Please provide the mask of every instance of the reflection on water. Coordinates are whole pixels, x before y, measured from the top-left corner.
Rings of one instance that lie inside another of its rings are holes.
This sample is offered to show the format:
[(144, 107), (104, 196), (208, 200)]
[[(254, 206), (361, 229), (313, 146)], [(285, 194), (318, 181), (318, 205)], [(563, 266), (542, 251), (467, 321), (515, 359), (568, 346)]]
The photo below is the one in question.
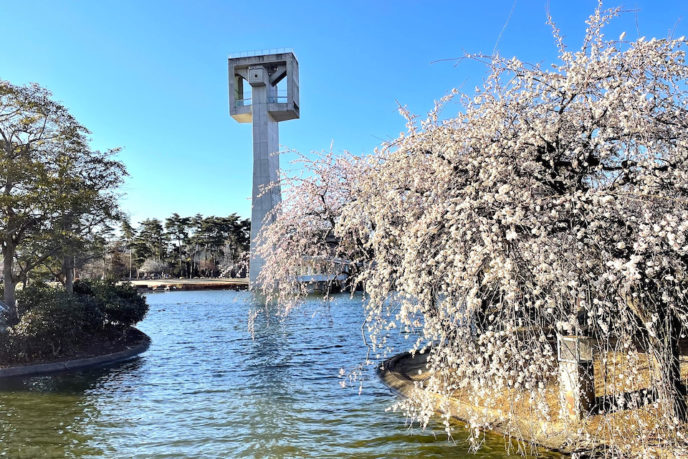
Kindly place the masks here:
[[(363, 393), (339, 387), (338, 369), (354, 367), (366, 358), (360, 336), (361, 312), (360, 298), (339, 297), (327, 308), (314, 298), (283, 322), (267, 314), (257, 315), (253, 340), (246, 328), (252, 298), (248, 292), (204, 291), (200, 292), (173, 292), (149, 295), (150, 313), (139, 327), (153, 339), (150, 350), (137, 359), (108, 368), (0, 381), (0, 455), (11, 457), (425, 457), (462, 457), (468, 449), (460, 431), (456, 443), (448, 442), (439, 430), (408, 430), (401, 415), (385, 411), (395, 398), (368, 369), (369, 378)], [(504, 445), (501, 437), (491, 436), (478, 457), (504, 457)]]
[(11, 378), (0, 381), (0, 449), (3, 455), (10, 457), (46, 457), (103, 455), (105, 451), (94, 441), (90, 431), (92, 422), (100, 417), (100, 411), (89, 395), (93, 391), (105, 386), (123, 372), (132, 372), (141, 362), (137, 359), (122, 364), (114, 371), (109, 368), (101, 368), (75, 373), (64, 373), (53, 376), (42, 376), (30, 378)]

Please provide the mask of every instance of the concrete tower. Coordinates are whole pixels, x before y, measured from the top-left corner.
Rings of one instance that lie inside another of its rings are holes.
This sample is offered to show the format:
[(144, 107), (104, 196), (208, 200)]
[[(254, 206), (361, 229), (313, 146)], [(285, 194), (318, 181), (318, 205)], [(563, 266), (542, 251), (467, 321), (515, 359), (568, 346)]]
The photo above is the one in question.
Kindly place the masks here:
[[(250, 288), (254, 289), (260, 271), (264, 262), (255, 253), (256, 237), (260, 231), (267, 215), (281, 200), (281, 189), (277, 187), (264, 194), (262, 188), (278, 180), (279, 158), (279, 137), (278, 122), (299, 118), (298, 61), (291, 50), (275, 50), (265, 52), (249, 53), (230, 56), (228, 60), (230, 115), (240, 123), (253, 123), (253, 175), (251, 229)], [(251, 88), (251, 93), (248, 97), (246, 82)]]

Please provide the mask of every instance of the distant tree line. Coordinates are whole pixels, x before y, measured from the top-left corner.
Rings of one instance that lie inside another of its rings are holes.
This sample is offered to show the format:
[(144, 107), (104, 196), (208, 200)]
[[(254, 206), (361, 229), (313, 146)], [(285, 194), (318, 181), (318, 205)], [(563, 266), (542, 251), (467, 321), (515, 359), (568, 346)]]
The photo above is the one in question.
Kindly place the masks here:
[(246, 273), (250, 236), (250, 220), (241, 218), (233, 213), (226, 217), (209, 216), (205, 217), (199, 214), (189, 217), (181, 217), (178, 213), (174, 213), (163, 222), (155, 218), (143, 220), (136, 229), (127, 221), (122, 221), (120, 236), (111, 243), (109, 257), (105, 256), (105, 276), (120, 278), (135, 278), (155, 276), (189, 277), (244, 277)]

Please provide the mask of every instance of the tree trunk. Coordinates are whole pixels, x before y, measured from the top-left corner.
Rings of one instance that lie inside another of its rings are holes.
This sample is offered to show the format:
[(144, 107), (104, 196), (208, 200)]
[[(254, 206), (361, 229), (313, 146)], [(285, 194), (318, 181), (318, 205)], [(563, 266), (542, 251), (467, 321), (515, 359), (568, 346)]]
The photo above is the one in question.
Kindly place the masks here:
[(74, 275), (74, 258), (72, 255), (68, 255), (63, 258), (62, 266), (64, 278), (65, 280), (64, 285), (66, 293), (73, 293)]
[(662, 367), (662, 373), (669, 391), (669, 400), (671, 404), (671, 409), (675, 417), (685, 423), (688, 419), (688, 407), (686, 401), (686, 385), (681, 381), (680, 368), (680, 354), (679, 341), (681, 330), (681, 321), (671, 310), (667, 315), (664, 328), (665, 334), (663, 338), (664, 343), (663, 356), (661, 363)]
[(660, 320), (656, 328), (657, 336), (650, 341), (660, 366), (661, 376), (661, 383), (666, 393), (672, 414), (682, 422), (688, 421), (688, 407), (686, 403), (686, 387), (681, 380), (680, 369), (680, 355), (679, 340), (682, 327), (680, 319), (665, 304), (658, 311)]
[[(660, 367), (662, 388), (666, 391), (672, 414), (682, 422), (688, 421), (688, 406), (686, 402), (686, 385), (681, 381), (680, 368), (680, 353), (679, 340), (683, 327), (680, 319), (672, 308), (662, 301), (658, 301), (657, 313), (659, 317), (657, 325), (652, 327), (655, 333), (651, 333), (652, 330), (648, 329), (648, 354), (655, 356)], [(627, 305), (640, 322), (644, 324), (651, 322), (650, 315), (637, 306), (633, 301), (627, 301)], [(644, 281), (646, 287), (653, 288)]]
[(179, 267), (179, 272), (178, 277), (183, 277), (182, 262), (182, 251), (181, 253), (182, 241), (180, 240), (178, 240), (178, 247)]
[(8, 308), (7, 313), (7, 319), (8, 325), (15, 325), (18, 321), (15, 293), (16, 281), (13, 275), (13, 260), (16, 248), (12, 242), (6, 242), (2, 249), (3, 257), (4, 295), (3, 299)]

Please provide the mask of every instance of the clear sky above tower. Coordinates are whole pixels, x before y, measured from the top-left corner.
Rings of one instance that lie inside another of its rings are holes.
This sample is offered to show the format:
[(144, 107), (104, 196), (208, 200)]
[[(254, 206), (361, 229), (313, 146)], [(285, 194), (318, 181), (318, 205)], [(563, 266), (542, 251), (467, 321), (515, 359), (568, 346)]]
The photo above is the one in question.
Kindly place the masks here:
[[(280, 124), (280, 144), (304, 152), (331, 148), (363, 154), (404, 131), (404, 121), (397, 112), (398, 103), (422, 115), (453, 88), (468, 92), (482, 81), (486, 71), (480, 63), (454, 59), (468, 52), (514, 56), (530, 62), (552, 63), (557, 52), (546, 19), (547, 5), (571, 48), (579, 47), (587, 18), (597, 4), (595, 0), (393, 1), (184, 1), (128, 0), (66, 1), (0, 0), (0, 78), (19, 84), (36, 82), (51, 90), (91, 132), (95, 148), (124, 147), (120, 157), (129, 169), (122, 206), (135, 222), (148, 217), (166, 218), (170, 213), (250, 216), (252, 149), (250, 124), (239, 124), (229, 117), (227, 86), (227, 55), (243, 50), (292, 47), (299, 60), (301, 119)], [(688, 2), (684, 0), (609, 1), (605, 7), (621, 6), (628, 11), (607, 28), (607, 35), (615, 39), (625, 30), (627, 39), (688, 35)], [(450, 104), (444, 111), (448, 117), (460, 107)]]

